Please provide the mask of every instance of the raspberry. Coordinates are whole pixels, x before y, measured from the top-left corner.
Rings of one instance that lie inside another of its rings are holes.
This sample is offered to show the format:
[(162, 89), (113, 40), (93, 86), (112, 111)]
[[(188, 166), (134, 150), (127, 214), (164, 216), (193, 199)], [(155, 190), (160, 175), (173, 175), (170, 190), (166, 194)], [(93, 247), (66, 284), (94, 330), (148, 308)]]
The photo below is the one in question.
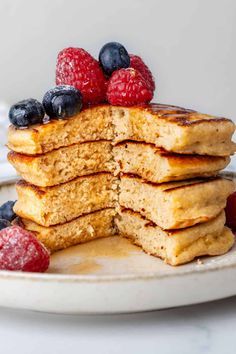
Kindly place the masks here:
[(148, 82), (150, 88), (154, 93), (155, 87), (155, 82), (152, 74), (150, 70), (147, 65), (143, 62), (142, 58), (136, 55), (130, 54), (130, 67), (135, 69), (139, 71), (147, 82)]
[(83, 98), (83, 102), (89, 104), (94, 104), (104, 102), (106, 97), (106, 80), (101, 68), (98, 62), (87, 52), (83, 49), (79, 48), (65, 48), (59, 53), (57, 58), (56, 73), (56, 85), (69, 85), (73, 86), (79, 90), (82, 94)]
[(0, 270), (14, 270), (19, 271), (38, 272), (42, 272), (46, 271), (49, 265), (49, 253), (45, 247), (37, 240), (31, 232), (25, 230), (18, 225), (14, 225), (3, 229), (0, 232)]
[(226, 225), (233, 229), (234, 230), (236, 230), (236, 192), (234, 192), (228, 197), (227, 201), (226, 210), (225, 208), (226, 216)]
[(115, 105), (130, 106), (138, 104), (142, 104), (147, 103), (151, 100), (153, 96), (153, 92), (150, 90), (149, 86), (141, 74), (136, 70), (132, 68), (128, 68), (126, 69), (121, 69), (114, 72), (111, 77), (109, 81), (107, 92), (107, 98), (110, 104)]

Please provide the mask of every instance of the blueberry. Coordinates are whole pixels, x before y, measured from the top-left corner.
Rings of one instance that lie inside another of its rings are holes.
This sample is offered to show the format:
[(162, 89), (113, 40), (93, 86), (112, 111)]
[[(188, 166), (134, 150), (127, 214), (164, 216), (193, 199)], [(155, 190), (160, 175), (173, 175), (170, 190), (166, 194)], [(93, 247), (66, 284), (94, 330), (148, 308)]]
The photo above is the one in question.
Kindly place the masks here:
[(66, 85), (59, 85), (47, 91), (43, 98), (43, 105), (46, 112), (49, 117), (54, 118), (64, 119), (65, 118), (70, 117), (76, 114), (81, 110), (82, 106), (82, 95), (79, 90), (72, 86)]
[(16, 201), (9, 201), (0, 206), (0, 219), (6, 219), (4, 220), (12, 221), (16, 216), (16, 215), (13, 210), (13, 209), (15, 202)]
[(42, 104), (35, 99), (30, 98), (30, 99), (23, 100), (11, 106), (9, 113), (9, 119), (12, 124), (17, 127), (27, 127), (34, 124), (42, 123), (45, 113), (44, 109)]
[(128, 53), (124, 46), (119, 43), (115, 42), (111, 42), (106, 44), (105, 44), (100, 51), (99, 56), (99, 61), (105, 74), (109, 76), (111, 75), (113, 71), (123, 68), (128, 68), (130, 65), (130, 58)]
[(0, 230), (1, 230), (10, 226), (11, 226), (11, 224), (8, 220), (2, 219), (0, 219)]

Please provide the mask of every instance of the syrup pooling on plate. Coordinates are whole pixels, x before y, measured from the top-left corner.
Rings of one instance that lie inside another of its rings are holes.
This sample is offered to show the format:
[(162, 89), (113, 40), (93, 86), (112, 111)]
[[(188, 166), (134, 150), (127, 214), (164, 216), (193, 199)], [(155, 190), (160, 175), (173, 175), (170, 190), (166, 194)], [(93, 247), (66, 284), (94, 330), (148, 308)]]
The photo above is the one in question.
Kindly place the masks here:
[(61, 251), (52, 254), (51, 259), (51, 264), (48, 272), (51, 273), (74, 274), (94, 274), (103, 267), (101, 260), (105, 258), (109, 259), (114, 260), (124, 259), (129, 257), (140, 252), (138, 247), (130, 243), (127, 239), (121, 238), (115, 236), (113, 237), (103, 238), (88, 242), (87, 243), (71, 247)]
[(48, 271), (49, 273), (66, 274), (80, 275), (85, 274), (93, 274), (95, 273), (102, 268), (102, 265), (92, 260), (88, 259), (86, 260), (82, 260), (78, 263), (73, 263), (69, 265), (60, 267), (60, 264), (56, 265), (52, 265)]

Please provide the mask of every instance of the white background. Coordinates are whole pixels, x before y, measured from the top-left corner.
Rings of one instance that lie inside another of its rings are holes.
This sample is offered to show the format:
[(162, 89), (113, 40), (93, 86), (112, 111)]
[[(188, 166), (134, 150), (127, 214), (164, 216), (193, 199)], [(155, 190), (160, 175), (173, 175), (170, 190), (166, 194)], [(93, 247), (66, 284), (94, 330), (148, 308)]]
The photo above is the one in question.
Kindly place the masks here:
[(108, 0), (40, 0), (36, 1), (28, 0), (0, 0), (0, 100), (4, 99), (11, 103), (24, 98), (30, 97), (41, 98), (45, 91), (54, 84), (55, 66), (57, 54), (62, 48), (70, 46), (83, 47), (96, 57), (103, 43), (114, 40), (119, 41), (125, 45), (129, 52), (140, 54), (146, 61), (152, 70), (157, 82), (157, 91), (155, 99), (161, 102), (177, 104), (194, 108), (207, 113), (217, 114), (236, 118), (235, 103), (236, 79), (236, 0), (120, 0), (116, 1)]
[[(152, 70), (156, 78), (157, 88), (155, 99), (160, 102), (176, 104), (191, 107), (204, 112), (236, 118), (235, 102), (236, 84), (236, 0), (120, 0), (116, 1), (88, 0), (0, 0), (0, 101), (5, 101), (11, 104), (18, 100), (30, 97), (41, 99), (45, 91), (54, 84), (54, 77), (56, 57), (59, 50), (68, 46), (84, 47), (96, 57), (104, 42), (115, 40), (124, 44), (131, 53), (137, 53), (143, 57)], [(236, 299), (232, 299), (193, 307), (147, 314), (99, 317), (61, 316), (0, 310), (0, 325), (1, 353), (7, 354), (88, 353), (98, 354), (129, 353), (141, 354), (168, 353), (184, 354), (207, 353), (222, 354), (235, 353)]]

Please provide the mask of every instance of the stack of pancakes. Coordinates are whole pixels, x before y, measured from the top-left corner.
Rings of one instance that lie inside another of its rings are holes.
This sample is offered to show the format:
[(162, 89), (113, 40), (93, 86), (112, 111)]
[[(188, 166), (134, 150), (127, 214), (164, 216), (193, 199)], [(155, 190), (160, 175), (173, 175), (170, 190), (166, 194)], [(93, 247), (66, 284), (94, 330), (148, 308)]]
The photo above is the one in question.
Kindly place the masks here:
[(182, 264), (202, 255), (216, 255), (226, 253), (233, 244), (234, 238), (230, 230), (224, 226), (225, 222), (224, 210), (227, 198), (234, 190), (233, 182), (218, 175), (219, 171), (225, 168), (230, 160), (229, 156), (235, 151), (235, 145), (231, 140), (235, 125), (230, 119), (219, 118), (174, 106), (155, 104), (140, 107), (118, 107), (107, 105), (100, 105), (84, 109), (77, 115), (66, 120), (53, 120), (45, 124), (37, 125), (25, 129), (9, 128), (8, 145), (11, 151), (8, 156), (10, 161), (23, 179), (17, 183), (18, 200), (15, 205), (15, 211), (26, 229), (33, 231), (49, 250), (54, 251), (96, 238), (110, 236), (118, 233), (129, 238), (144, 249), (147, 253), (160, 257), (172, 265)]

